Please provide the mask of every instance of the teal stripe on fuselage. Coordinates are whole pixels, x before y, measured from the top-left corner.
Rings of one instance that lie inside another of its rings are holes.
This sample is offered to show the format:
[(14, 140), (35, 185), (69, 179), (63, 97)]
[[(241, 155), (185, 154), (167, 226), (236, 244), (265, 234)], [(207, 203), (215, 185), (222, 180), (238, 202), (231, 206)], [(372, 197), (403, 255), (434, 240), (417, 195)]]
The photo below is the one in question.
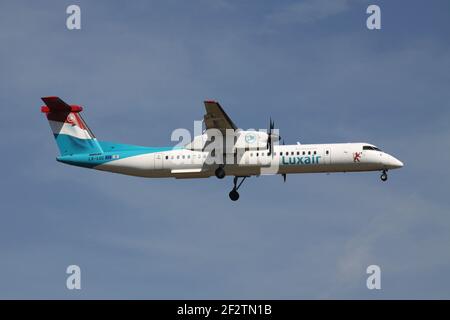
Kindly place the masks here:
[[(158, 148), (133, 145), (116, 143), (112, 142), (103, 141), (99, 141), (99, 143), (104, 152), (113, 152), (117, 150), (123, 151), (128, 150), (132, 151), (147, 150), (151, 152), (158, 152), (156, 151), (151, 151)], [(172, 148), (170, 147), (163, 147), (164, 149), (167, 148)]]
[(94, 139), (82, 139), (76, 138), (72, 136), (64, 134), (54, 134), (55, 139), (58, 147), (62, 156), (83, 153), (89, 153), (100, 152), (102, 151), (99, 146), (98, 141)]
[(183, 149), (179, 147), (148, 147), (101, 141), (97, 141), (103, 150), (103, 152), (90, 152), (91, 148), (84, 148), (89, 145), (89, 141), (94, 142), (90, 139), (80, 139), (72, 137), (69, 139), (60, 137), (63, 136), (70, 137), (65, 135), (58, 135), (57, 140), (61, 139), (61, 141), (71, 140), (70, 143), (79, 147), (79, 153), (62, 155), (57, 157), (57, 161), (72, 165), (83, 167), (90, 168), (113, 161), (139, 155), (150, 153), (163, 152), (172, 150)]

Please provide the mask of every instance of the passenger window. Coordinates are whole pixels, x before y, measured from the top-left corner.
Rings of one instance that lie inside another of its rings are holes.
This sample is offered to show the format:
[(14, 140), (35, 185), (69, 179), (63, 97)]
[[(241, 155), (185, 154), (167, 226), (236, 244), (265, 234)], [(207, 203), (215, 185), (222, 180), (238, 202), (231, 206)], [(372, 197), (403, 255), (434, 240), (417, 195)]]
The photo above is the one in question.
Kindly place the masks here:
[(177, 159), (181, 158), (179, 157), (181, 156), (177, 155)]
[(182, 155), (182, 159), (185, 159), (185, 155)]
[(303, 150), (302, 155), (305, 155), (305, 151), (304, 152)]
[(167, 161), (169, 157), (167, 156), (165, 156), (165, 158)]
[(314, 155), (316, 155), (316, 151), (314, 151)]
[(308, 155), (311, 155), (311, 151), (308, 151)]
[(280, 152), (280, 156), (284, 155), (283, 154), (283, 152)]
[(297, 155), (301, 154), (299, 153), (301, 152), (297, 151)]
[(327, 156), (329, 153), (328, 149), (326, 152)]

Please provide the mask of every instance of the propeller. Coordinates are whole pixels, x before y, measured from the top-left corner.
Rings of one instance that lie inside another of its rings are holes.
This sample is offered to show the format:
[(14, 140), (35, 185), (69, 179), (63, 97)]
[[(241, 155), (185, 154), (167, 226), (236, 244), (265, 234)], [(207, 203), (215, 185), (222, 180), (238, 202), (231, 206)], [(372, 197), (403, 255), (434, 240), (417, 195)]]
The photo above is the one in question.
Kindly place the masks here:
[(274, 128), (274, 122), (270, 117), (269, 124), (268, 136), (267, 143), (268, 155), (271, 155), (272, 153), (273, 144), (272, 137), (272, 131)]
[[(286, 182), (286, 181), (287, 176), (285, 172), (283, 175), (282, 173), (283, 179), (283, 181)], [(282, 145), (285, 145), (284, 138), (282, 141)]]
[[(270, 151), (268, 151), (268, 155), (271, 155), (273, 150), (273, 138), (274, 136), (272, 130), (273, 131), (275, 127), (275, 125), (274, 121), (270, 118), (269, 125), (268, 136), (267, 140), (267, 144), (266, 148)], [(280, 137), (277, 135), (275, 135), (278, 139), (279, 141)]]

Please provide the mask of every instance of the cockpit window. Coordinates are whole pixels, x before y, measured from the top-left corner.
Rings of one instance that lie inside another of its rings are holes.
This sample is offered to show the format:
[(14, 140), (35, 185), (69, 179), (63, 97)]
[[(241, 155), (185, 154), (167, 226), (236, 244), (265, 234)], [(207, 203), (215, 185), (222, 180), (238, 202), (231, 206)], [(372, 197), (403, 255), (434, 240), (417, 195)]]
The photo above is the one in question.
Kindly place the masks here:
[(378, 148), (373, 146), (363, 146), (363, 150), (371, 150), (380, 151), (382, 150)]

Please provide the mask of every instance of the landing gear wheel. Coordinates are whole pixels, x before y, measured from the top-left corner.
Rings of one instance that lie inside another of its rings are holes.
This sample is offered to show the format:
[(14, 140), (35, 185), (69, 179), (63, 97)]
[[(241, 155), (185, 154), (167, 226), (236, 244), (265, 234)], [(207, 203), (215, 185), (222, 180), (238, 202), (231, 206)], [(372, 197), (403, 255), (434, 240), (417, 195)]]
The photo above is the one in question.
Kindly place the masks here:
[(388, 172), (384, 171), (383, 172), (380, 177), (380, 179), (384, 182), (385, 180), (386, 182), (388, 178), (387, 173)]
[[(239, 194), (237, 190), (238, 190), (244, 181), (247, 177), (248, 176), (243, 176), (241, 177), (235, 176), (233, 180), (233, 189), (230, 191), (229, 196), (232, 201), (237, 201), (239, 198)], [(242, 179), (239, 184), (238, 182), (238, 178), (242, 178)]]
[(239, 198), (239, 194), (234, 188), (231, 192), (230, 190), (229, 196), (232, 201), (237, 201)]
[(215, 171), (215, 174), (218, 179), (223, 179), (225, 176), (225, 171), (222, 167), (218, 167)]

